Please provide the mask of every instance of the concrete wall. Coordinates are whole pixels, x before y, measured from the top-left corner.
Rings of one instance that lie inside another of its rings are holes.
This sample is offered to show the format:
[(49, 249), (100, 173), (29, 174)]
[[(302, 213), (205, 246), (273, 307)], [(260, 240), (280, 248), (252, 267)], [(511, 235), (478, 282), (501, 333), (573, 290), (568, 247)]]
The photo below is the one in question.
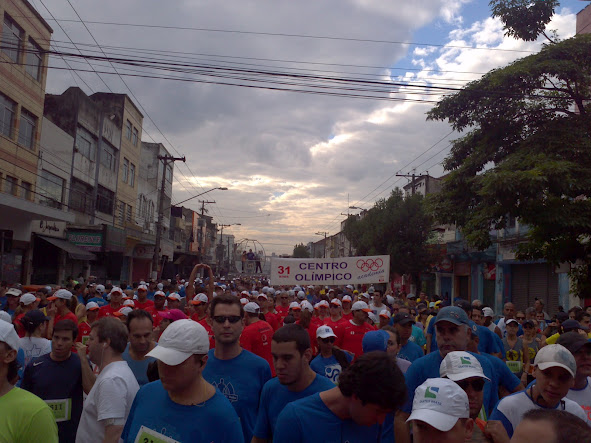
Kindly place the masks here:
[[(38, 166), (39, 175), (43, 169), (63, 179), (65, 187), (62, 202), (65, 203), (64, 209), (67, 209), (67, 205), (69, 201), (69, 193), (71, 172), (72, 160), (73, 138), (71, 136), (47, 119), (43, 118), (42, 123), (40, 152)], [(36, 202), (39, 202), (39, 195), (36, 195)]]
[(578, 34), (591, 33), (591, 4), (589, 4), (581, 11), (577, 14), (576, 25), (576, 33)]

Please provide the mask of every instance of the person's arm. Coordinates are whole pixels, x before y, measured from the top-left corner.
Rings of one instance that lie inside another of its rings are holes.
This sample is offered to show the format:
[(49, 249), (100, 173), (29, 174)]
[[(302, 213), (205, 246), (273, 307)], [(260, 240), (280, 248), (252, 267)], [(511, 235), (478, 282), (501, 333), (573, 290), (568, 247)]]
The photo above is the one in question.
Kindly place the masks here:
[(96, 378), (95, 374), (93, 372), (89, 362), (86, 356), (86, 351), (87, 347), (80, 342), (76, 342), (75, 345), (81, 364), (82, 381), (82, 385), (84, 393), (88, 395), (88, 394), (94, 385)]
[(186, 296), (186, 300), (192, 300), (195, 294), (195, 290), (194, 283), (199, 269), (203, 268), (204, 264), (199, 264), (195, 265), (189, 277), (188, 283), (185, 289)]
[(428, 354), (432, 351), (431, 350), (432, 334), (428, 333), (426, 335), (426, 354)]
[(209, 279), (207, 289), (207, 294), (209, 301), (211, 301), (213, 297), (214, 287), (214, 277), (213, 272), (210, 266), (206, 265), (204, 265), (205, 269), (208, 271)]
[(410, 415), (402, 410), (398, 410), (395, 415), (394, 422), (394, 429), (395, 439), (396, 443), (411, 443), (410, 430), (410, 425), (406, 421)]
[(125, 425), (106, 425), (105, 428), (105, 433), (103, 443), (119, 443), (121, 434)]

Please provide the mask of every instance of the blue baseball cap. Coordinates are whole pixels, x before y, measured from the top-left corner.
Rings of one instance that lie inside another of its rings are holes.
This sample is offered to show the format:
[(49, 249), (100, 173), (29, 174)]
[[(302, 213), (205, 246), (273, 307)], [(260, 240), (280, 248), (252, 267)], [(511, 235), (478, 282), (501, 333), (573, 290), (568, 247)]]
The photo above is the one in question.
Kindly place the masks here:
[(383, 330), (376, 330), (372, 331), (368, 331), (364, 336), (362, 341), (362, 345), (363, 353), (366, 353), (374, 351), (386, 351), (387, 347), (387, 343), (389, 338), (389, 334)]
[(465, 311), (459, 307), (453, 306), (448, 306), (441, 309), (438, 313), (436, 318), (435, 323), (436, 324), (441, 321), (447, 321), (457, 325), (470, 325), (468, 317)]

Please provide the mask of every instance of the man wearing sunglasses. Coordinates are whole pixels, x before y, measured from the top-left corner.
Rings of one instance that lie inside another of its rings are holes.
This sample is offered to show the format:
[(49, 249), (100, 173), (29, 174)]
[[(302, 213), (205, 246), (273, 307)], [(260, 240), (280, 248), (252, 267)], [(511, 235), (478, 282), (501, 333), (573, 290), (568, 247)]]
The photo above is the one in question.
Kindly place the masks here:
[(576, 363), (576, 369), (574, 385), (568, 392), (566, 398), (574, 401), (580, 405), (586, 414), (587, 418), (587, 423), (591, 426), (591, 384), (589, 383), (591, 380), (591, 344), (584, 335), (573, 331), (562, 334), (556, 342), (568, 349), (574, 356)]

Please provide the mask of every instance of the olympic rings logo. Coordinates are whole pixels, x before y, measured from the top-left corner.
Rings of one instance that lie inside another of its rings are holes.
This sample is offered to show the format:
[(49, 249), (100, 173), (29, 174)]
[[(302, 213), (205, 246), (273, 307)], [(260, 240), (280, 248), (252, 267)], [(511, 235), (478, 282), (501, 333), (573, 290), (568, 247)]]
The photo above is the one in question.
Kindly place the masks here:
[(383, 259), (379, 258), (375, 260), (373, 259), (369, 259), (365, 260), (361, 259), (357, 261), (356, 266), (363, 272), (368, 272), (369, 270), (373, 271), (377, 271), (379, 269), (383, 266)]

